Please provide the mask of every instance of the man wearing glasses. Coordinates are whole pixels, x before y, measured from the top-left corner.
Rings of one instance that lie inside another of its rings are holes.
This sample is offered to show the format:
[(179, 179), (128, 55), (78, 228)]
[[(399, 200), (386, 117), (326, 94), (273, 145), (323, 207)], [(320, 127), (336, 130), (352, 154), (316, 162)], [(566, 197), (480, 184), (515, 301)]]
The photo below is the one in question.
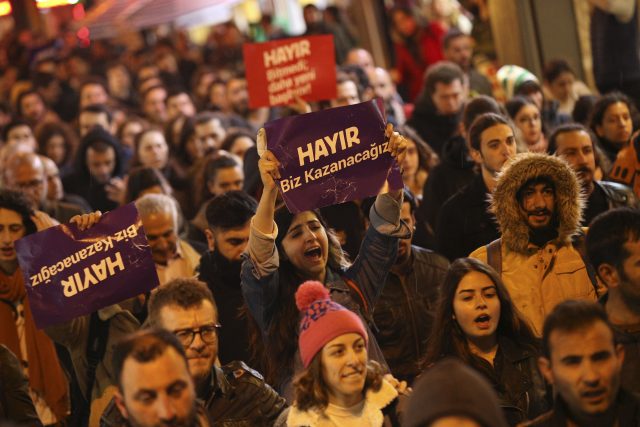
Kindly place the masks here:
[(271, 425), (286, 406), (286, 402), (268, 385), (264, 382), (261, 375), (248, 367), (242, 361), (235, 361), (221, 367), (214, 366), (218, 356), (218, 331), (222, 326), (218, 322), (218, 311), (211, 292), (205, 284), (195, 279), (180, 278), (172, 280), (152, 294), (149, 303), (149, 320), (152, 325), (164, 328), (174, 333), (185, 348), (190, 371), (195, 383), (198, 397), (204, 401), (209, 415), (216, 425), (224, 425), (225, 420), (233, 421), (235, 426), (254, 426)]

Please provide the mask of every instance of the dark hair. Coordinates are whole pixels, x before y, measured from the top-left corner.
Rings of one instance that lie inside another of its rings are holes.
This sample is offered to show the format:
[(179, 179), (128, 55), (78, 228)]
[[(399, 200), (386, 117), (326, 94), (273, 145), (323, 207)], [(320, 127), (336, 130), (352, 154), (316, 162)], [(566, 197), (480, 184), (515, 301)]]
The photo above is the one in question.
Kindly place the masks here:
[(148, 307), (149, 319), (150, 323), (154, 326), (160, 326), (159, 316), (163, 307), (171, 305), (175, 305), (181, 308), (186, 309), (196, 308), (200, 307), (203, 301), (209, 301), (217, 314), (218, 310), (212, 293), (205, 283), (194, 278), (176, 278), (171, 280), (163, 286), (159, 287), (151, 294)]
[(19, 117), (23, 117), (24, 113), (22, 109), (22, 100), (26, 97), (30, 95), (36, 95), (40, 100), (46, 108), (46, 103), (41, 94), (37, 90), (33, 89), (28, 89), (21, 92), (18, 96), (16, 102), (16, 112)]
[[(295, 302), (295, 293), (301, 282), (300, 278), (293, 265), (287, 258), (282, 246), (282, 241), (294, 218), (284, 205), (275, 210), (274, 219), (278, 227), (278, 235), (276, 239), (276, 247), (280, 256), (279, 281), (274, 300), (278, 302), (278, 308), (274, 311), (272, 320), (265, 334), (251, 332), (252, 347), (264, 346), (266, 357), (261, 355), (266, 361), (265, 371), (268, 378), (267, 382), (273, 385), (277, 388), (283, 385), (283, 380), (293, 373), (294, 361), (298, 343), (296, 338), (299, 328), (300, 313)], [(326, 221), (318, 210), (312, 211), (327, 233), (329, 248), (327, 267), (338, 273), (343, 272), (348, 267), (348, 261), (345, 256), (336, 237), (327, 225)], [(268, 336), (269, 340), (261, 340), (262, 336)]]
[[(336, 83), (336, 87), (348, 82), (352, 82), (356, 87), (359, 101), (362, 97), (363, 91), (365, 88), (359, 80), (358, 75), (358, 70), (362, 71), (361, 67), (355, 66), (350, 68), (344, 67), (340, 67), (337, 72)], [(367, 77), (367, 84), (370, 85)]]
[(167, 92), (167, 90), (165, 86), (161, 84), (157, 84), (149, 87), (145, 89), (145, 90), (141, 95), (140, 97), (143, 103), (145, 102), (147, 96), (153, 91), (157, 89), (161, 89)]
[(28, 126), (31, 130), (31, 127), (28, 122), (19, 118), (14, 118), (2, 128), (2, 139), (5, 143), (7, 141), (10, 131), (17, 127), (24, 126)]
[(128, 335), (121, 340), (114, 346), (112, 364), (116, 384), (119, 390), (122, 391), (122, 373), (124, 364), (127, 359), (131, 357), (138, 362), (147, 363), (152, 361), (163, 355), (168, 348), (173, 348), (181, 357), (188, 368), (188, 364), (186, 354), (182, 345), (174, 334), (164, 329), (143, 329)]
[(636, 241), (640, 240), (640, 211), (637, 209), (625, 207), (606, 211), (598, 215), (592, 222), (589, 227), (586, 240), (587, 251), (591, 262), (597, 272), (599, 266), (605, 263), (615, 267), (618, 271), (622, 271), (622, 263), (631, 254), (624, 248), (624, 244), (630, 241)]
[(467, 339), (454, 317), (453, 303), (458, 286), (464, 277), (471, 272), (479, 272), (489, 277), (495, 286), (500, 305), (500, 317), (496, 331), (496, 335), (505, 337), (536, 353), (536, 338), (531, 328), (516, 309), (506, 288), (498, 273), (490, 266), (476, 259), (470, 258), (458, 258), (450, 266), (440, 290), (440, 297), (436, 311), (434, 324), (429, 340), (429, 345), (423, 363), (423, 368), (426, 368), (440, 359), (447, 356), (456, 356), (466, 363), (491, 377), (488, 373), (492, 370), (484, 360), (472, 354), (469, 347)]
[(631, 118), (635, 120), (637, 113), (634, 102), (624, 94), (620, 92), (614, 91), (601, 96), (596, 102), (593, 107), (589, 127), (597, 134), (596, 128), (601, 125), (602, 125), (606, 111), (611, 105), (620, 102), (626, 104), (629, 110)]
[(615, 344), (615, 335), (612, 326), (602, 305), (596, 302), (581, 300), (567, 300), (555, 306), (551, 313), (545, 319), (543, 328), (542, 345), (542, 352), (545, 357), (549, 359), (551, 354), (550, 342), (550, 335), (557, 330), (565, 332), (573, 332), (586, 329), (598, 321), (602, 321), (608, 328), (611, 332)]
[(535, 107), (539, 110), (538, 106), (536, 105), (534, 101), (529, 98), (525, 96), (516, 96), (511, 99), (505, 104), (505, 108), (509, 116), (513, 121), (522, 108), (528, 105), (531, 105)]
[(528, 97), (532, 94), (538, 92), (543, 93), (542, 88), (538, 82), (534, 80), (527, 80), (516, 86), (514, 92), (514, 96), (521, 96)]
[(410, 214), (414, 214), (418, 206), (414, 195), (405, 187), (403, 190), (404, 197), (403, 198), (403, 203), (408, 203), (410, 207)]
[(186, 167), (193, 165), (198, 159), (192, 159), (188, 153), (187, 146), (190, 140), (196, 136), (195, 121), (193, 117), (178, 116), (178, 117), (170, 122), (170, 125), (166, 126), (165, 134), (173, 135), (173, 127), (176, 126), (178, 120), (182, 120), (182, 124), (180, 130), (177, 147), (176, 149), (174, 144), (169, 144), (173, 151), (175, 151), (175, 156), (178, 161)]
[(462, 122), (466, 132), (468, 132), (475, 119), (479, 116), (486, 113), (494, 113), (500, 115), (505, 115), (498, 103), (494, 98), (484, 95), (480, 95), (467, 102), (464, 108), (462, 118)]
[(443, 51), (444, 50), (446, 50), (449, 46), (450, 43), (454, 40), (461, 37), (469, 37), (469, 36), (456, 27), (453, 27), (447, 31), (442, 40)]
[(230, 152), (236, 140), (242, 137), (246, 137), (251, 139), (255, 145), (256, 141), (255, 133), (252, 132), (246, 129), (237, 129), (227, 134), (220, 147), (220, 149)]
[(223, 114), (219, 112), (207, 111), (202, 111), (195, 116), (195, 124), (196, 126), (204, 124), (212, 120), (218, 120), (220, 124), (223, 128), (227, 129), (228, 125), (228, 121), (227, 117)]
[(598, 97), (594, 95), (581, 95), (576, 101), (572, 113), (572, 118), (574, 122), (580, 123), (585, 126), (589, 126), (589, 121), (592, 114), (593, 109), (597, 101)]
[(556, 127), (548, 139), (548, 145), (547, 152), (552, 155), (556, 154), (558, 148), (557, 145), (557, 140), (559, 136), (566, 133), (577, 132), (586, 132), (589, 136), (591, 140), (593, 148), (595, 148), (595, 143), (596, 139), (591, 130), (579, 123), (566, 123)]
[(78, 90), (78, 94), (80, 95), (86, 86), (93, 85), (99, 85), (104, 89), (105, 93), (109, 94), (108, 85), (106, 81), (102, 76), (89, 76), (82, 81)]
[(106, 105), (102, 104), (93, 104), (83, 107), (80, 112), (79, 115), (86, 112), (94, 114), (105, 114), (107, 117), (108, 123), (111, 124), (113, 119), (113, 116), (111, 111)]
[(574, 75), (574, 73), (567, 61), (563, 59), (553, 59), (548, 62), (544, 67), (543, 72), (543, 79), (548, 82), (551, 83), (559, 77), (563, 73), (568, 72)]
[(437, 83), (442, 83), (448, 85), (457, 80), (464, 83), (464, 73), (458, 65), (452, 62), (446, 61), (441, 61), (429, 67), (425, 76), (424, 91), (430, 96), (435, 93)]
[(241, 227), (247, 223), (255, 213), (257, 208), (257, 203), (254, 198), (243, 191), (231, 191), (224, 194), (214, 197), (207, 205), (205, 214), (209, 228), (214, 229), (214, 228), (229, 229)]
[(121, 123), (116, 132), (116, 136), (121, 142), (123, 137), (124, 131), (129, 124), (134, 123), (141, 123), (143, 130), (149, 127), (149, 123), (146, 120), (139, 116), (133, 115), (128, 115), (127, 119)]
[(17, 191), (6, 189), (0, 189), (0, 208), (13, 211), (20, 215), (24, 227), (26, 235), (34, 233), (37, 231), (36, 227), (30, 216), (34, 214), (29, 201), (23, 193)]
[(214, 196), (209, 190), (208, 185), (210, 182), (215, 181), (219, 170), (229, 168), (233, 168), (237, 167), (241, 169), (240, 163), (234, 158), (228, 155), (215, 155), (215, 154), (205, 161), (201, 176), (202, 189), (200, 193), (200, 199), (197, 204), (200, 205)]
[(428, 143), (419, 135), (417, 131), (408, 125), (404, 124), (397, 127), (397, 131), (402, 135), (413, 142), (416, 146), (418, 157), (418, 163), (419, 169), (422, 169), (428, 172), (437, 165), (439, 160), (438, 156)]
[(86, 161), (87, 152), (89, 148), (102, 154), (110, 149), (114, 151), (116, 164), (113, 171), (112, 176), (120, 176), (122, 172), (122, 165), (121, 154), (119, 148), (119, 141), (106, 130), (99, 126), (95, 126), (81, 140), (80, 146), (76, 153), (75, 165), (76, 171), (84, 176), (90, 176), (88, 167)]
[(477, 117), (473, 122), (468, 132), (468, 139), (470, 147), (478, 151), (481, 151), (481, 135), (486, 130), (497, 125), (505, 125), (512, 128), (508, 120), (501, 115), (493, 113), (486, 113)]
[(149, 167), (139, 166), (131, 169), (128, 174), (126, 191), (125, 194), (125, 203), (129, 203), (138, 199), (143, 191), (155, 186), (159, 186), (163, 189), (164, 194), (171, 195), (172, 193), (172, 187), (162, 173), (156, 169)]
[(167, 95), (165, 99), (165, 105), (168, 104), (169, 99), (183, 94), (187, 95), (189, 99), (193, 102), (191, 95), (185, 88), (181, 87), (174, 87), (176, 86), (169, 88), (167, 91)]
[[(323, 369), (321, 359), (321, 351), (313, 357), (309, 366), (297, 375), (293, 382), (295, 401), (294, 406), (301, 411), (305, 411), (314, 408), (324, 411), (329, 403), (329, 397), (328, 386), (324, 380), (323, 375)], [(366, 367), (366, 376), (364, 386), (362, 391), (363, 397), (369, 389), (377, 391), (382, 387), (383, 373), (381, 366), (376, 362), (368, 359)]]
[(60, 136), (63, 138), (65, 147), (65, 156), (61, 166), (68, 164), (73, 158), (74, 152), (77, 148), (79, 143), (75, 133), (68, 125), (62, 122), (45, 122), (36, 128), (35, 137), (38, 143), (38, 153), (46, 156), (47, 143), (53, 136)]

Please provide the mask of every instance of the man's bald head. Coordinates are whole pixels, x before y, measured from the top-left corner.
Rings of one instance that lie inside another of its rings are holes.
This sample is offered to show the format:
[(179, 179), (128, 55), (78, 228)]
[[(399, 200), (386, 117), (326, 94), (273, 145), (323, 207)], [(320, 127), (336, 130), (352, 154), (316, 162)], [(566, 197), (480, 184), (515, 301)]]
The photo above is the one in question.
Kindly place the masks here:
[(365, 72), (369, 73), (375, 68), (375, 64), (372, 56), (366, 49), (360, 48), (352, 48), (348, 53), (345, 60), (345, 65), (356, 65), (362, 68)]
[(23, 192), (29, 199), (32, 203), (34, 209), (41, 209), (46, 200), (47, 190), (47, 183), (44, 165), (40, 158), (37, 154), (29, 152), (19, 152), (8, 158), (5, 164), (5, 170), (4, 174), (5, 182), (8, 188)]
[(396, 88), (394, 84), (388, 71), (381, 67), (375, 67), (369, 74), (370, 82), (374, 90), (375, 95), (387, 101), (393, 97), (396, 93)]

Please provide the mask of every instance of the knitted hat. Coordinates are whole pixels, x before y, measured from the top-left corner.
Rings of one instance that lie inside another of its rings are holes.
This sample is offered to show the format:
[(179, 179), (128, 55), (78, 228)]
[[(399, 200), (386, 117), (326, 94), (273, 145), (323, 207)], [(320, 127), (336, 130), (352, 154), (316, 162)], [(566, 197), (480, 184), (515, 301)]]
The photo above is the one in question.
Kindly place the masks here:
[(517, 91), (520, 85), (528, 81), (533, 81), (538, 83), (537, 77), (529, 71), (521, 67), (514, 65), (503, 65), (497, 72), (496, 76), (504, 91), (507, 98), (508, 99), (512, 98)]
[(415, 427), (429, 425), (440, 418), (448, 416), (465, 416), (479, 423), (484, 427), (507, 427), (507, 423), (502, 412), (498, 398), (492, 387), (482, 375), (460, 361), (456, 359), (447, 359), (437, 363), (422, 374), (414, 384), (414, 390), (406, 406), (403, 423), (403, 427)]
[(303, 315), (300, 326), (299, 341), (299, 350), (304, 367), (307, 368), (316, 354), (330, 341), (339, 336), (350, 333), (356, 333), (362, 336), (368, 345), (368, 335), (360, 318), (356, 314), (330, 299), (329, 292), (322, 283), (315, 281), (307, 281), (300, 286), (295, 294), (297, 307)]

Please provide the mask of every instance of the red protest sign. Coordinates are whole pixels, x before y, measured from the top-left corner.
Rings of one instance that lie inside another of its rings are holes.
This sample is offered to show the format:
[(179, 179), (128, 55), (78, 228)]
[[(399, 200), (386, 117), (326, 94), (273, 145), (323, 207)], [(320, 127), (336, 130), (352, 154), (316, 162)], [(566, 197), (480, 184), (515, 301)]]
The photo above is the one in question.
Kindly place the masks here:
[(243, 50), (250, 103), (251, 108), (266, 106), (284, 105), (292, 103), (296, 94), (308, 101), (325, 100), (335, 98), (336, 91), (335, 53), (332, 35), (318, 35), (305, 37), (292, 38), (262, 43), (244, 45)]

